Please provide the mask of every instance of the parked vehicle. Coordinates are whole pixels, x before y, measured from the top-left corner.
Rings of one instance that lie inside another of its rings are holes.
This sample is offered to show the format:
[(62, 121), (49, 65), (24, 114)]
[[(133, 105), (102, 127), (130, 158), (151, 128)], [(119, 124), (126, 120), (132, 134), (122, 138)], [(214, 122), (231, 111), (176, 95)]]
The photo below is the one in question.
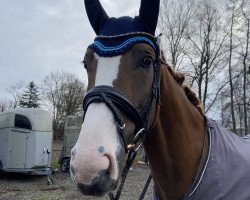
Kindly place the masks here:
[(49, 112), (36, 108), (21, 108), (19, 109), (15, 109), (11, 111), (1, 112), (0, 115), (0, 171), (7, 172), (18, 172), (30, 174), (35, 175), (49, 175), (51, 172), (51, 161), (52, 141), (53, 137), (52, 128), (52, 117)]
[(67, 116), (65, 120), (64, 133), (63, 146), (61, 154), (59, 161), (61, 169), (64, 172), (68, 172), (69, 170), (70, 165), (71, 149), (73, 148), (77, 141), (78, 137), (80, 133), (81, 128), (83, 121), (83, 116)]

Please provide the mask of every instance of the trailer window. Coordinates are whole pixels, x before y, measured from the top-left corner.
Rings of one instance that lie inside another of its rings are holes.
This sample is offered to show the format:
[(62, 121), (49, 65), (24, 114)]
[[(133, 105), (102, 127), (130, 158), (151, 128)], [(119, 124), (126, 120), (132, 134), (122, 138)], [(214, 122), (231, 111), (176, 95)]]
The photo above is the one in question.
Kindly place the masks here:
[(32, 129), (31, 123), (29, 119), (25, 116), (24, 115), (16, 114), (15, 117), (15, 121), (14, 126), (18, 128)]

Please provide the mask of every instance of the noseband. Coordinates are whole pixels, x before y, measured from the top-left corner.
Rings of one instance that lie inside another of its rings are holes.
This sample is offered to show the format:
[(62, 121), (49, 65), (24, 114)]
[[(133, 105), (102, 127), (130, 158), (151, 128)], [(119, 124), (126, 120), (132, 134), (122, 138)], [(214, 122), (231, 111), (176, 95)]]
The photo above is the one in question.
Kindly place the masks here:
[[(103, 102), (109, 108), (113, 115), (116, 122), (118, 131), (122, 139), (124, 144), (126, 154), (131, 146), (135, 146), (138, 141), (144, 136), (146, 131), (149, 127), (149, 117), (152, 105), (153, 99), (155, 98), (158, 104), (160, 100), (159, 88), (160, 72), (160, 65), (161, 63), (158, 57), (154, 62), (154, 68), (153, 81), (150, 94), (143, 108), (139, 111), (129, 99), (117, 90), (112, 87), (106, 85), (96, 86), (87, 92), (83, 101), (84, 118), (87, 111), (88, 107), (91, 103), (98, 103)], [(127, 144), (123, 132), (125, 125), (123, 121), (120, 112), (121, 111), (135, 124), (133, 144)]]

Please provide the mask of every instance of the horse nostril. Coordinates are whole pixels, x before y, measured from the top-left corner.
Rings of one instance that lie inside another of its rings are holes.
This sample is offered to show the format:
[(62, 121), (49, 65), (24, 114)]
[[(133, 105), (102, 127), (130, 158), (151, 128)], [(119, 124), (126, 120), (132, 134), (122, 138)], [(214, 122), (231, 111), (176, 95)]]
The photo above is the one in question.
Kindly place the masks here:
[(116, 179), (117, 177), (117, 170), (116, 161), (114, 157), (115, 156), (113, 156), (109, 154), (104, 154), (104, 157), (105, 155), (108, 159), (109, 163), (109, 165), (107, 169), (109, 172), (112, 179)]
[(105, 149), (103, 146), (100, 146), (98, 149), (99, 152), (102, 153), (106, 150)]

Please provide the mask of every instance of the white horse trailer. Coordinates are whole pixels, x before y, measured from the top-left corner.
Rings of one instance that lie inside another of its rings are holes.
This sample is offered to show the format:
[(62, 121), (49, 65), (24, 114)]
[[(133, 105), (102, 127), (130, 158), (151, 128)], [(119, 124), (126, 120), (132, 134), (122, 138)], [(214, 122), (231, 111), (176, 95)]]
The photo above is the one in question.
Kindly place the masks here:
[(83, 121), (83, 116), (67, 116), (65, 120), (64, 133), (63, 146), (61, 154), (59, 161), (60, 162), (61, 170), (64, 172), (68, 172), (69, 170), (70, 161), (71, 153), (72, 148), (74, 147), (76, 143), (80, 133)]
[(33, 108), (24, 108), (20, 109), (13, 109), (15, 110), (0, 113), (0, 171), (9, 172), (18, 172), (31, 174), (36, 175), (48, 175), (50, 172), (51, 159), (52, 143), (53, 136), (52, 129), (52, 117), (49, 112), (45, 111), (41, 109)]

